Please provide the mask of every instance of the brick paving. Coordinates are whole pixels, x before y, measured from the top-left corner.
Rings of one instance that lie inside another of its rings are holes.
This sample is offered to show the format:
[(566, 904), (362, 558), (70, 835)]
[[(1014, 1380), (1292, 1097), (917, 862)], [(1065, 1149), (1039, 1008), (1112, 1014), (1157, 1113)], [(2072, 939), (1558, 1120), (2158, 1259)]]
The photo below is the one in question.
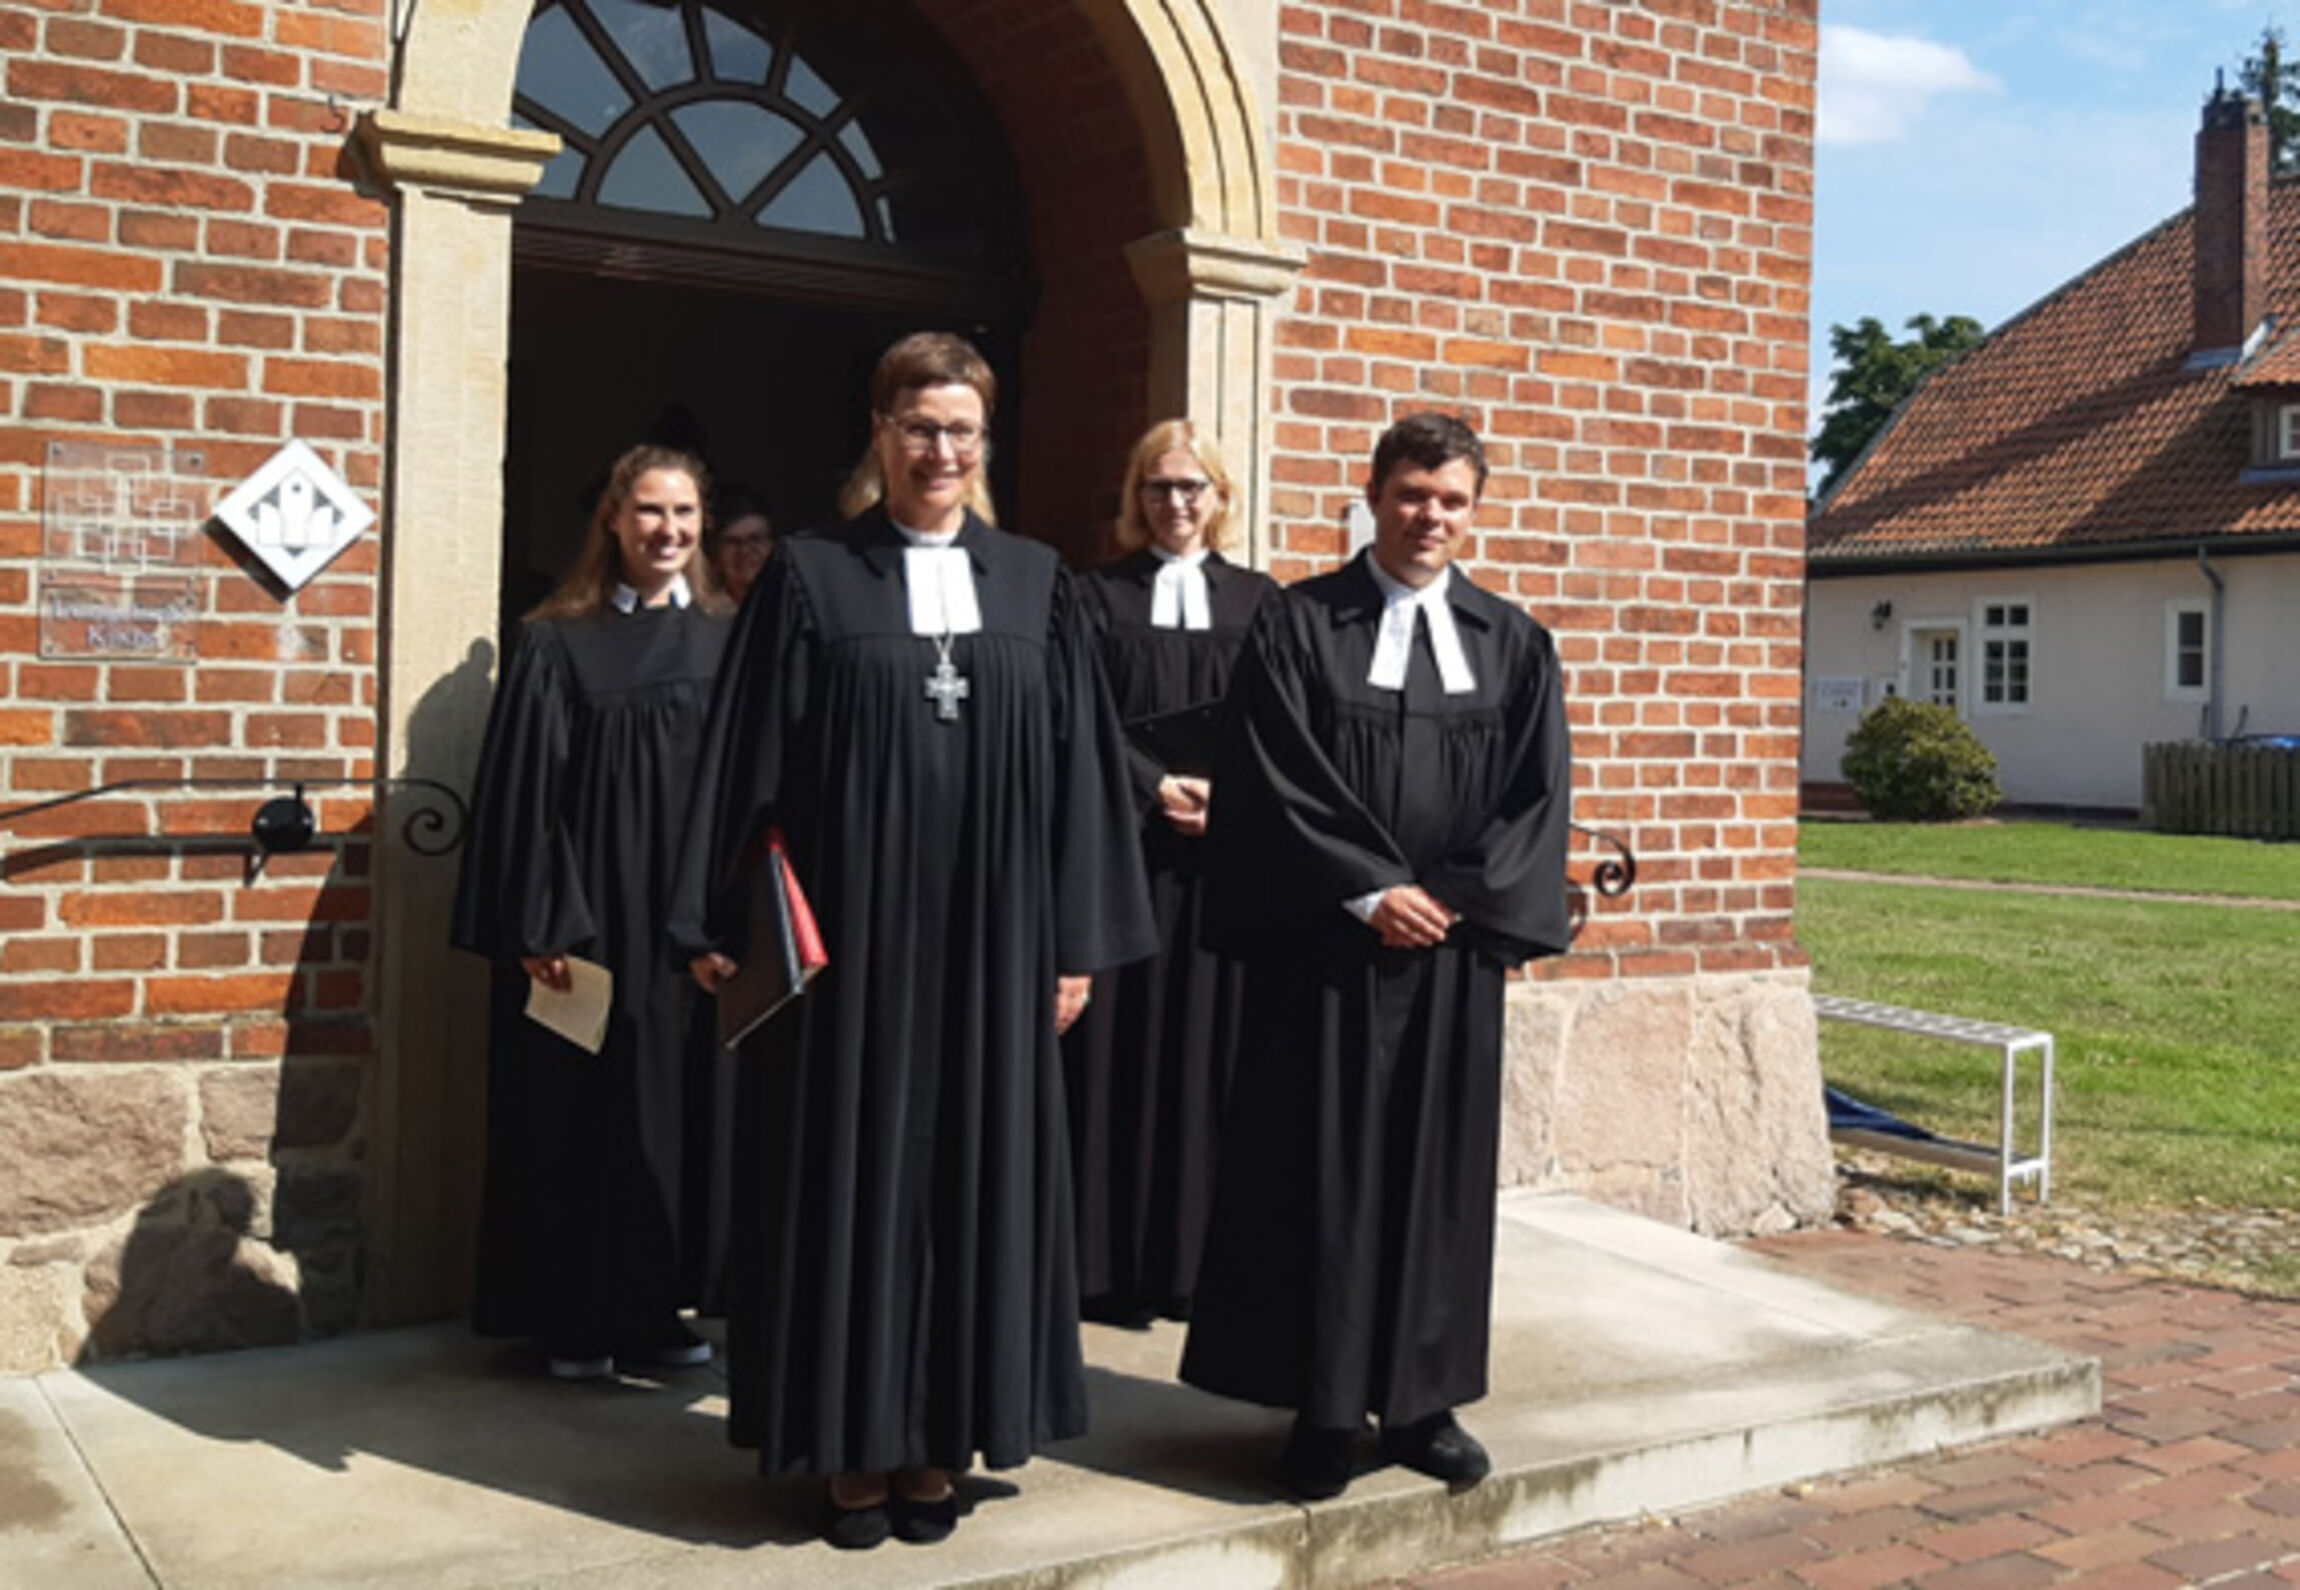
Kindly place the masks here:
[(2082, 1424), (1761, 1496), (1672, 1519), (1592, 1531), (1413, 1582), (1429, 1590), (1691, 1590), (1737, 1585), (1767, 1590), (2012, 1590), (2063, 1584), (2095, 1590), (2253, 1590), (2300, 1585), (2300, 1303), (2090, 1269), (2064, 1260), (1992, 1248), (1938, 1245), (1861, 1231), (1831, 1230), (1770, 1239), (1750, 1246), (1833, 1284), (2093, 1355), (2102, 1362), (2103, 1414)]

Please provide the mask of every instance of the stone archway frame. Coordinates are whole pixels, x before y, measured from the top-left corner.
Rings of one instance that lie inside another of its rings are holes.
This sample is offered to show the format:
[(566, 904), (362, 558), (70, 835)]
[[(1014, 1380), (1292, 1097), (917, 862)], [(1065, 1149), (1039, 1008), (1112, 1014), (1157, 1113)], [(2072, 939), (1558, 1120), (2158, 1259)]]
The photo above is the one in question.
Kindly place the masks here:
[[(390, 417), (382, 604), (381, 766), (391, 775), (428, 777), (468, 792), (485, 721), (498, 605), (503, 434), (507, 401), (511, 211), (559, 147), (557, 136), (378, 109), (359, 118), (354, 144), (364, 176), (394, 191)], [(426, 1317), (461, 1304), (471, 1271), (469, 1242), (479, 1174), (486, 987), (475, 963), (448, 948), (453, 866), (394, 844), (399, 819), (388, 805), (377, 814), (378, 1052), (364, 1113), (370, 1165), (363, 1192), (366, 1253), (364, 1312), (379, 1323)]]
[[(395, 195), (380, 764), (388, 773), (434, 776), (466, 789), (484, 725), (488, 642), (495, 632), (507, 387), (512, 208), (538, 179), (558, 140), (508, 126), (529, 0), (396, 0), (393, 17), (398, 49), (392, 106), (363, 114), (355, 139), (368, 177)], [(1305, 260), (1277, 237), (1269, 142), (1217, 0), (1069, 0), (1116, 67), (1152, 160), (1152, 190), (1163, 228), (1129, 248), (1129, 261), (1153, 311), (1150, 412), (1193, 415), (1214, 426), (1250, 484), (1248, 557), (1263, 562), (1270, 352), (1276, 307)], [(441, 868), (385, 845), (377, 856), (379, 1065), (369, 1094), (368, 1315), (378, 1321), (419, 1317), (456, 1306), (466, 1284), (478, 1154), (475, 1079), (483, 1073), (483, 989), (446, 944), (449, 899)]]
[(1228, 456), (1241, 497), (1232, 510), (1244, 532), (1239, 552), (1253, 566), (1266, 568), (1271, 548), (1265, 520), (1274, 415), (1268, 400), (1277, 312), (1303, 263), (1302, 256), (1225, 236), (1178, 228), (1141, 239), (1127, 248), (1129, 265), (1151, 308), (1152, 352), (1148, 380), (1148, 411), (1152, 417), (1187, 416), (1212, 428)]
[(1165, 227), (1128, 247), (1128, 263), (1151, 311), (1151, 362), (1144, 379), (1150, 416), (1187, 416), (1215, 430), (1238, 473), (1243, 500), (1235, 505), (1248, 562), (1266, 565), (1269, 549), (1263, 510), (1269, 489), (1271, 360), (1276, 317), (1307, 257), (1280, 239), (1271, 174), (1271, 141), (1217, 0), (1076, 0), (1120, 78), (1151, 158), (1152, 198)]

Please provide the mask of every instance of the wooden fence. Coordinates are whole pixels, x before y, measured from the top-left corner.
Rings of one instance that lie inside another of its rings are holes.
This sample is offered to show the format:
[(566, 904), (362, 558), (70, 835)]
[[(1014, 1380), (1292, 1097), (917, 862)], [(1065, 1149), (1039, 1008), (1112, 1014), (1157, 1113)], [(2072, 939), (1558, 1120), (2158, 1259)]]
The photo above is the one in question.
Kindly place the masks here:
[(2144, 746), (2142, 825), (2157, 831), (2281, 839), (2300, 838), (2300, 746), (2187, 741)]

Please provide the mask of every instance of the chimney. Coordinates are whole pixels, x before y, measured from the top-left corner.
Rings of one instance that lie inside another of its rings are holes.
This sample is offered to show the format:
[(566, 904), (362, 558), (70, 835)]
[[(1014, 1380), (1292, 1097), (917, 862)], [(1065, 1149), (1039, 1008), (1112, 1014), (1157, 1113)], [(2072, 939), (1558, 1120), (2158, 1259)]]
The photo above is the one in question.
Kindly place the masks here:
[(2267, 122), (2259, 104), (2221, 85), (2205, 103), (2195, 149), (2193, 320), (2195, 355), (2234, 357), (2266, 314), (2268, 201), (2270, 152)]

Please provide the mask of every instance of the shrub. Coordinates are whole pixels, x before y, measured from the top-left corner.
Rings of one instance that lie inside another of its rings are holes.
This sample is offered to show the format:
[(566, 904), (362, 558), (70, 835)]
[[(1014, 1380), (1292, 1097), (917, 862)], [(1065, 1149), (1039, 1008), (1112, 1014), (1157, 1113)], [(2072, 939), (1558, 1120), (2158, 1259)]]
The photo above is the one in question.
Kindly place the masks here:
[(1866, 712), (1848, 739), (1841, 767), (1864, 808), (1876, 819), (1890, 821), (1945, 822), (1978, 816), (2002, 802), (1994, 756), (1950, 707), (1891, 696)]

